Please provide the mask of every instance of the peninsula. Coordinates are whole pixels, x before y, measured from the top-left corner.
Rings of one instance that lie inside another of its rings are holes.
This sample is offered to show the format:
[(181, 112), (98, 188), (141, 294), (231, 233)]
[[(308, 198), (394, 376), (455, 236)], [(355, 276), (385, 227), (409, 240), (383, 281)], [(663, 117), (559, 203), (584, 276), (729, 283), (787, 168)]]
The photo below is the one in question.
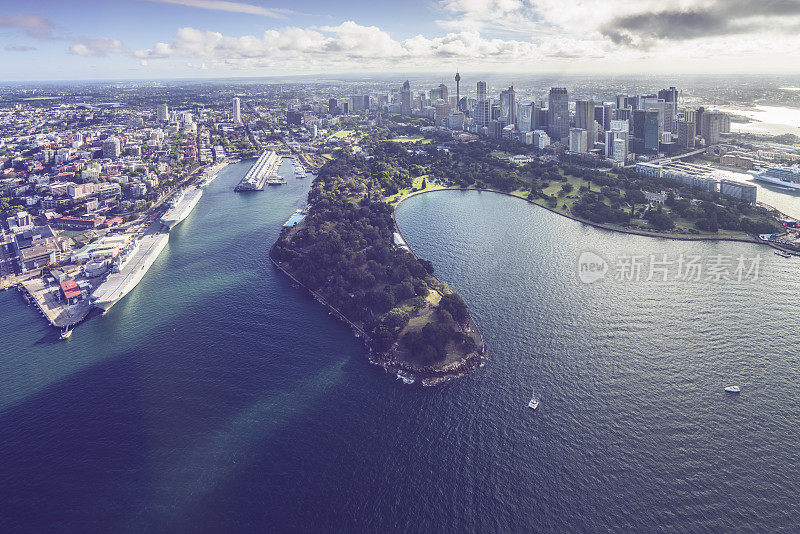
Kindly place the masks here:
[[(322, 167), (310, 190), (308, 215), (296, 226), (284, 229), (269, 254), (274, 264), (350, 325), (358, 336), (363, 337), (370, 351), (370, 361), (408, 381), (417, 379), (427, 386), (467, 373), (477, 368), (486, 356), (484, 342), (462, 298), (434, 276), (433, 264), (417, 257), (407, 246), (396, 228), (392, 206), (385, 201), (388, 193), (412, 186), (414, 178), (407, 172), (387, 164), (382, 157), (369, 160), (343, 154)], [(375, 146), (375, 154), (391, 148), (391, 142)]]

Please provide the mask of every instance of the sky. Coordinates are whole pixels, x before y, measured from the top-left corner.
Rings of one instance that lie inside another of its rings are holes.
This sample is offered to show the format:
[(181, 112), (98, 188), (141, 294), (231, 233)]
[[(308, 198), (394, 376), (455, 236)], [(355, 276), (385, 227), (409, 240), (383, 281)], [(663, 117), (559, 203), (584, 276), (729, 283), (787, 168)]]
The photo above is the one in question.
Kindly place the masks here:
[(446, 71), (536, 74), (800, 74), (800, 0), (485, 0), (242, 0), (1, 0), (0, 5), (0, 63), (4, 80), (52, 80), (253, 77), (349, 73), (412, 73)]

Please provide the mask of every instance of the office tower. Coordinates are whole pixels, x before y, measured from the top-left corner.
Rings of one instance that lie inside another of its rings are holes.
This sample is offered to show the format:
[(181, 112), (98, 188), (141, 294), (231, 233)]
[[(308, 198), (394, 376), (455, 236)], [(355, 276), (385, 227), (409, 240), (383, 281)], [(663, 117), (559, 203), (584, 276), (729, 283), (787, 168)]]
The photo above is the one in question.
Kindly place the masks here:
[(515, 92), (512, 85), (507, 90), (503, 90), (500, 95), (500, 105), (501, 109), (500, 113), (501, 117), (500, 118), (504, 121), (506, 125), (511, 125), (516, 124), (516, 111)]
[(536, 129), (534, 121), (535, 119), (535, 104), (529, 100), (523, 100), (518, 103), (516, 116), (517, 122), (517, 127), (520, 132), (530, 132)]
[(403, 84), (402, 89), (400, 94), (401, 98), (401, 114), (406, 115), (411, 115), (411, 97), (410, 84), (407, 79)]
[(338, 104), (337, 99), (333, 98), (330, 98), (328, 102), (328, 112), (332, 115), (336, 113)]
[(549, 109), (548, 116), (548, 133), (552, 139), (562, 142), (569, 137), (569, 117), (568, 94), (566, 88), (552, 87), (548, 96)]
[(540, 149), (544, 149), (546, 147), (550, 145), (550, 139), (544, 130), (537, 129), (533, 131), (533, 145)]
[(438, 89), (440, 97), (440, 98), (446, 102), (449, 102), (448, 90), (446, 85), (442, 83), (442, 84), (439, 85)]
[(569, 151), (575, 153), (587, 153), (587, 130), (580, 128), (571, 128), (569, 131)]
[(595, 104), (593, 101), (580, 100), (576, 101), (575, 114), (575, 128), (586, 130), (587, 134), (587, 143), (589, 147), (593, 147), (596, 140), (595, 113)]
[(720, 134), (725, 133), (730, 131), (730, 120), (726, 113), (705, 111), (702, 115), (701, 130), (701, 135), (708, 146), (720, 143)]
[(241, 124), (242, 122), (241, 117), (240, 100), (238, 97), (234, 97), (232, 107), (233, 105), (233, 122), (236, 124)]
[(701, 133), (702, 117), (705, 112), (705, 108), (701, 106), (701, 107), (697, 109), (695, 113), (695, 117), (696, 135), (700, 137)]
[(450, 104), (440, 98), (435, 105), (434, 120), (437, 126), (440, 126), (444, 120), (449, 116), (451, 109)]
[(605, 132), (605, 156), (616, 161), (623, 162), (627, 159), (628, 147), (628, 132), (620, 130), (610, 130)]
[(636, 153), (657, 153), (659, 144), (659, 135), (658, 110), (634, 110), (632, 116), (632, 138), (633, 151)]
[(491, 119), (491, 102), (485, 98), (476, 102), (475, 113), (475, 123), (479, 128), (488, 126)]
[(349, 104), (351, 104), (347, 101), (342, 101), (339, 105), (342, 114), (347, 115), (350, 111)]
[(486, 97), (486, 82), (482, 81), (478, 81), (477, 84), (477, 98), (478, 102), (488, 99)]
[(109, 137), (102, 142), (103, 157), (108, 158), (116, 158), (120, 156), (121, 152), (121, 146), (120, 141), (117, 137), (111, 136), (113, 137)]
[(696, 127), (694, 122), (685, 120), (679, 120), (677, 124), (678, 145), (684, 148), (693, 148), (695, 145), (695, 141)]
[(159, 122), (169, 122), (169, 112), (167, 104), (160, 104), (157, 108), (157, 118)]
[(608, 102), (602, 103), (603, 113), (603, 120), (600, 124), (604, 132), (610, 130), (610, 123), (613, 118), (613, 114), (615, 106), (615, 104)]
[(677, 119), (678, 107), (678, 92), (675, 87), (671, 87), (668, 89), (663, 89), (658, 92), (658, 98), (666, 103), (667, 103), (667, 121), (668, 127), (665, 127), (665, 131), (670, 131), (674, 133), (676, 132), (675, 125), (675, 120)]

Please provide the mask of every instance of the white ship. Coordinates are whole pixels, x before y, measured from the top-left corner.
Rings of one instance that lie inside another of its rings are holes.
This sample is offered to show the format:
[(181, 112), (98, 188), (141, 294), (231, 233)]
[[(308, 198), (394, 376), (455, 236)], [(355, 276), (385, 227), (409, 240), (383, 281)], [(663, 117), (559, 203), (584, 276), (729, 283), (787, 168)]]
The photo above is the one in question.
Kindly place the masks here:
[(754, 179), (797, 190), (800, 190), (800, 167), (795, 165), (791, 167), (768, 167), (762, 170), (756, 172), (752, 172)]
[(166, 233), (157, 233), (144, 236), (135, 240), (118, 255), (114, 262), (113, 270), (107, 277), (92, 293), (91, 300), (94, 305), (106, 312), (137, 285), (166, 245), (170, 235)]
[(203, 193), (201, 189), (195, 187), (191, 187), (176, 194), (171, 201), (167, 210), (161, 218), (161, 222), (170, 229), (177, 225), (186, 218), (196, 205)]
[(294, 159), (294, 163), (295, 173), (296, 178), (305, 178), (307, 175), (306, 171), (303, 165), (301, 164), (299, 159)]

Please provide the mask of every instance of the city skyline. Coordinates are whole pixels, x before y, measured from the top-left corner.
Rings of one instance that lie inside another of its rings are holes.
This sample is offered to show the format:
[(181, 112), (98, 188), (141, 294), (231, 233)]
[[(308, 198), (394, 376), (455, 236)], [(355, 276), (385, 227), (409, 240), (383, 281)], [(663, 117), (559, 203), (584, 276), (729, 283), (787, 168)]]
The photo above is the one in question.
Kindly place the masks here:
[(479, 2), (468, 0), (425, 1), (405, 4), (401, 8), (358, 1), (337, 5), (335, 10), (320, 1), (282, 2), (195, 0), (141, 0), (133, 2), (39, 2), (34, 6), (14, 0), (0, 9), (0, 51), (7, 81), (45, 80), (252, 77), (348, 73), (427, 72), (442, 70), (534, 74), (652, 74), (793, 73), (777, 59), (800, 49), (800, 38), (790, 33), (800, 19), (800, 1), (750, 3), (740, 0), (686, 1), (673, 8), (654, 2), (580, 0), (564, 4), (552, 1), (498, 0)]

